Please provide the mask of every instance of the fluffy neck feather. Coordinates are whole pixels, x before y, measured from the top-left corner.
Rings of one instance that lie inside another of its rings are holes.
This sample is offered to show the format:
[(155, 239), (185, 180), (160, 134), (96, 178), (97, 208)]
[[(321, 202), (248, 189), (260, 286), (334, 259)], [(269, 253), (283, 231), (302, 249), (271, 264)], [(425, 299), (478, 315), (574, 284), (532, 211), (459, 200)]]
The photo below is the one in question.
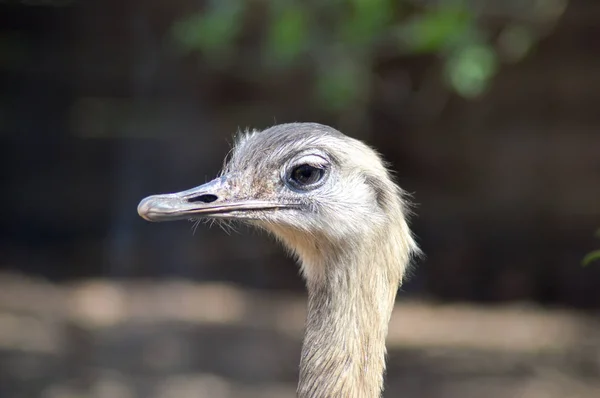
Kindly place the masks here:
[[(379, 397), (383, 386), (383, 375), (385, 368), (385, 338), (399, 280), (390, 280), (390, 276), (379, 269), (364, 278), (359, 274), (345, 270), (329, 274), (325, 283), (321, 285), (309, 287), (308, 314), (300, 368), (300, 382), (298, 388), (298, 396), (302, 398), (315, 397), (343, 397), (370, 398)], [(371, 264), (362, 264), (363, 267)]]
[(383, 376), (385, 369), (385, 340), (395, 297), (411, 253), (415, 247), (406, 223), (403, 218), (396, 223), (391, 223), (369, 237), (363, 236), (360, 242), (346, 242), (344, 251), (338, 251), (330, 244), (315, 244), (315, 239), (299, 240), (297, 234), (287, 234), (279, 230), (277, 235), (299, 255), (306, 278), (309, 297), (305, 337), (302, 352), (298, 393), (299, 398), (379, 398), (383, 387)]

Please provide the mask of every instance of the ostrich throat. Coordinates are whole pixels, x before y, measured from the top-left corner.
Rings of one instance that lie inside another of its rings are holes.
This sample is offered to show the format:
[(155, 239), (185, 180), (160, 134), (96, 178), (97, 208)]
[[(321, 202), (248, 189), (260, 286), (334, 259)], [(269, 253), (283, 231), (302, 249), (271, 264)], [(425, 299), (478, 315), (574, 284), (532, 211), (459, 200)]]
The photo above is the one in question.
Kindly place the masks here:
[(375, 239), (355, 245), (353, 251), (331, 256), (331, 246), (319, 252), (330, 254), (324, 258), (315, 254), (315, 247), (311, 247), (310, 254), (295, 245), (301, 259), (308, 290), (308, 310), (305, 335), (301, 356), (298, 398), (375, 398), (381, 396), (386, 354), (385, 340), (397, 290), (401, 280), (406, 259), (393, 243), (387, 244), (393, 237), (389, 235), (383, 240)]

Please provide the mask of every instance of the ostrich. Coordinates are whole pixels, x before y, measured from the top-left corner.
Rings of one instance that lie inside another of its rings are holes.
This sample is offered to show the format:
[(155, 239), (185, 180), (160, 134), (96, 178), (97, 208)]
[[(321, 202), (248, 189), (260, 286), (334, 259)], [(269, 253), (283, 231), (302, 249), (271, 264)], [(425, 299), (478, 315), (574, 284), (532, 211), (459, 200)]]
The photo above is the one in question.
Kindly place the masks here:
[(308, 309), (300, 365), (300, 373), (297, 394), (300, 398), (373, 398), (382, 396), (385, 367), (385, 340), (397, 290), (413, 255), (419, 252), (407, 223), (407, 204), (404, 193), (393, 181), (379, 155), (365, 144), (330, 127), (314, 123), (292, 123), (274, 126), (263, 131), (251, 131), (239, 137), (220, 176), (211, 182), (182, 192), (150, 196), (142, 200), (138, 207), (139, 215), (149, 221), (162, 221), (205, 218), (243, 221), (268, 231), (284, 244), (298, 259), (308, 292)]

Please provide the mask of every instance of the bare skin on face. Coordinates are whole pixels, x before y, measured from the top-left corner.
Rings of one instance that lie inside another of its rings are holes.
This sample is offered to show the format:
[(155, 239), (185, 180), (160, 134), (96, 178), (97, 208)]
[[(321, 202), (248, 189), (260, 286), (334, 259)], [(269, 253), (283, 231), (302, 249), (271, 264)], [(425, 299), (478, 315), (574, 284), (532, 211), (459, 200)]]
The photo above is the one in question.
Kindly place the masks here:
[(298, 258), (309, 296), (305, 336), (300, 363), (300, 375), (297, 393), (300, 398), (373, 398), (381, 396), (385, 369), (385, 338), (397, 291), (412, 257), (419, 252), (408, 226), (406, 204), (403, 191), (393, 182), (380, 156), (370, 147), (327, 126), (311, 123), (295, 123), (275, 126), (261, 132), (253, 131), (240, 136), (220, 176), (211, 182), (183, 192), (151, 196), (141, 201), (138, 207), (139, 215), (150, 221), (207, 218), (242, 221), (269, 231)]

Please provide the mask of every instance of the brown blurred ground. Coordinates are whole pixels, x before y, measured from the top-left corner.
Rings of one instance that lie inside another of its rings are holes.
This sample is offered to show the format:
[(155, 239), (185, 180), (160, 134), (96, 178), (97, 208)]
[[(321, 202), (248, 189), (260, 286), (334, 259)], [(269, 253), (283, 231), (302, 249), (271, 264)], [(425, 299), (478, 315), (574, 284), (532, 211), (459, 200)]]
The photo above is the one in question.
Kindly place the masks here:
[[(92, 280), (66, 285), (51, 284), (12, 275), (1, 275), (0, 285), (0, 396), (8, 398), (27, 397), (60, 398), (80, 397), (109, 398), (147, 397), (206, 398), (294, 397), (306, 299), (300, 295), (262, 292), (241, 289), (225, 284), (196, 284), (184, 281), (119, 283), (102, 280)], [(413, 301), (401, 301), (393, 313), (388, 341), (389, 356), (387, 397), (452, 398), (506, 397), (531, 398), (590, 398), (600, 396), (600, 322), (597, 317), (572, 311), (517, 304), (490, 308), (473, 305), (450, 305)]]

